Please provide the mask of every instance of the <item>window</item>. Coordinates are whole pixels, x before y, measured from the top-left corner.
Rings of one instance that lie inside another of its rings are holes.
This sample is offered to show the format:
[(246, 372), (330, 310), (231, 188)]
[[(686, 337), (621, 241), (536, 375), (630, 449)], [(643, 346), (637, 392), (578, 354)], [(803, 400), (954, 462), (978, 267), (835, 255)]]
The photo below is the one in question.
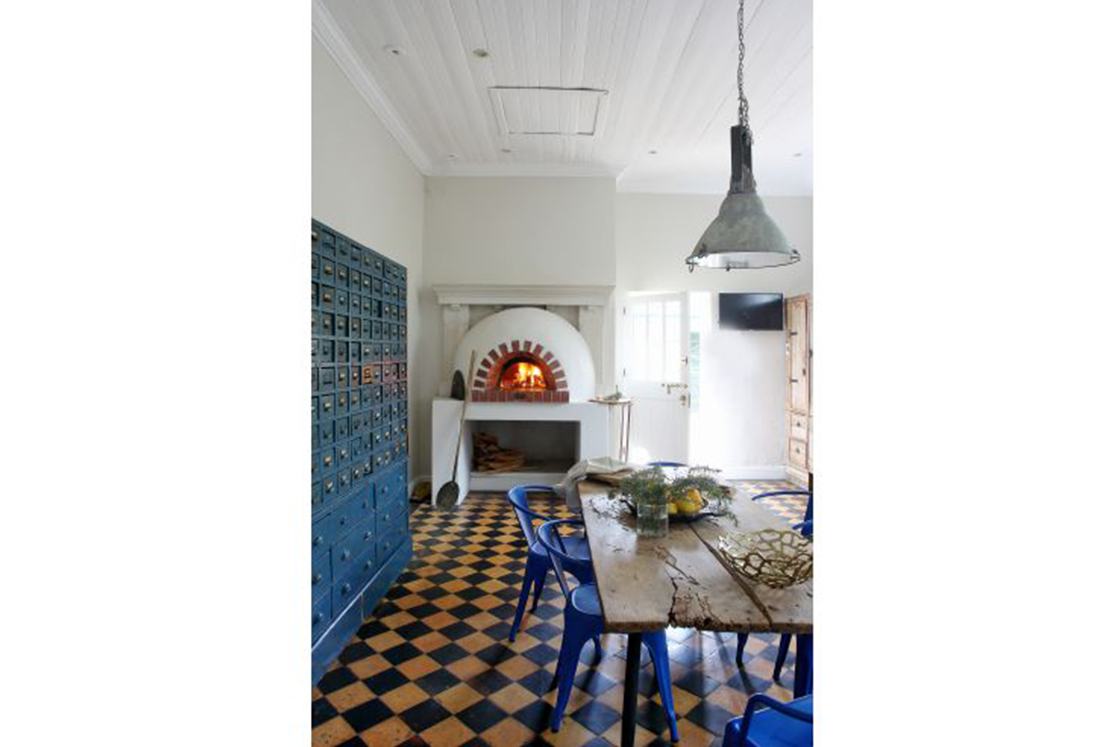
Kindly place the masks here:
[(682, 321), (680, 297), (675, 294), (671, 297), (653, 296), (632, 298), (627, 308), (626, 345), (628, 351), (626, 376), (633, 381), (645, 381), (675, 383), (681, 382), (683, 353), (682, 348)]

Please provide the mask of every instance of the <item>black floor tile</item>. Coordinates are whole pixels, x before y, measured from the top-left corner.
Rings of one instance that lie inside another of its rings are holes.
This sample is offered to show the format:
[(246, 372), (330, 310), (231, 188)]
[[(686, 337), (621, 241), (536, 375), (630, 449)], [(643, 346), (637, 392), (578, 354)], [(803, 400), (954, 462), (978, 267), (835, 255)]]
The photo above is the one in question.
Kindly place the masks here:
[(324, 673), (317, 686), (324, 694), (328, 694), (357, 681), (358, 678), (346, 667), (340, 667)]
[(342, 713), (342, 717), (346, 720), (355, 731), (360, 732), (372, 727), (393, 716), (393, 712), (379, 699), (374, 698)]

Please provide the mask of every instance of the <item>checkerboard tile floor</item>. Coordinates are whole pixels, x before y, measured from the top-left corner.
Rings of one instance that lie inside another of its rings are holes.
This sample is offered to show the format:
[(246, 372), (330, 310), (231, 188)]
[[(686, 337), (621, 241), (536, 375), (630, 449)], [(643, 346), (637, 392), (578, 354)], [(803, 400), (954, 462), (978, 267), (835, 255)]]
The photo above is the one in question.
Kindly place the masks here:
[[(454, 747), (540, 745), (595, 747), (620, 744), (625, 652), (625, 636), (604, 635), (602, 660), (595, 663), (593, 647), (585, 647), (561, 730), (554, 735), (547, 727), (557, 691), (551, 686), (562, 635), (564, 600), (554, 580), (546, 587), (536, 612), (526, 615), (515, 644), (507, 639), (521, 585), (525, 547), (518, 524), (503, 494), (474, 494), (454, 512), (442, 513), (421, 505), (412, 512), (414, 560), (312, 691), (312, 745)], [(778, 682), (771, 679), (779, 636), (752, 633), (748, 641), (742, 669), (735, 662), (736, 635), (671, 628), (668, 632), (674, 698), (682, 747), (719, 745), (726, 720), (742, 712), (749, 693), (762, 692), (783, 701), (791, 699), (793, 653)], [(670, 744), (667, 726), (647, 652), (643, 650), (636, 742), (640, 745)], [(792, 523), (802, 519), (806, 503), (798, 497), (762, 499), (774, 511)], [(741, 497), (791, 487), (787, 482), (738, 482)], [(554, 512), (558, 519), (570, 515), (559, 501)], [(545, 512), (545, 498), (533, 507)]]

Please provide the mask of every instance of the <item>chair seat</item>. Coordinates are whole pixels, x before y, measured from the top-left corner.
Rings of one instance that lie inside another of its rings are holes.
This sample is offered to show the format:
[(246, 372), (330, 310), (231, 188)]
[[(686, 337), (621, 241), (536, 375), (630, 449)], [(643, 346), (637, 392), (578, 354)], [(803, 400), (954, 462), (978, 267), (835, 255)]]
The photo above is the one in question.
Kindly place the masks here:
[[(760, 747), (809, 747), (813, 744), (812, 723), (803, 722), (770, 709), (763, 709), (752, 715), (748, 736), (752, 743)], [(723, 745), (739, 745), (743, 720), (741, 716), (730, 720), (726, 726)], [(812, 714), (812, 697), (806, 697), (788, 704), (794, 709), (807, 714)]]
[(596, 586), (588, 583), (580, 585), (573, 590), (571, 596), (571, 603), (576, 610), (584, 615), (602, 617), (602, 612), (600, 604), (599, 595)]

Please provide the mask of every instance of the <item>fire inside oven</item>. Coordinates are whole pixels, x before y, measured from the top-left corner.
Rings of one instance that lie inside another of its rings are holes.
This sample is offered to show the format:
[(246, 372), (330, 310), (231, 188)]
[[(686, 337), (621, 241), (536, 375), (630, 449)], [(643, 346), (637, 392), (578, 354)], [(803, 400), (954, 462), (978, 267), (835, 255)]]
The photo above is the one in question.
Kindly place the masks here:
[(498, 388), (502, 390), (523, 391), (547, 391), (551, 388), (545, 376), (542, 366), (531, 358), (526, 356), (513, 358), (505, 364), (498, 380)]

